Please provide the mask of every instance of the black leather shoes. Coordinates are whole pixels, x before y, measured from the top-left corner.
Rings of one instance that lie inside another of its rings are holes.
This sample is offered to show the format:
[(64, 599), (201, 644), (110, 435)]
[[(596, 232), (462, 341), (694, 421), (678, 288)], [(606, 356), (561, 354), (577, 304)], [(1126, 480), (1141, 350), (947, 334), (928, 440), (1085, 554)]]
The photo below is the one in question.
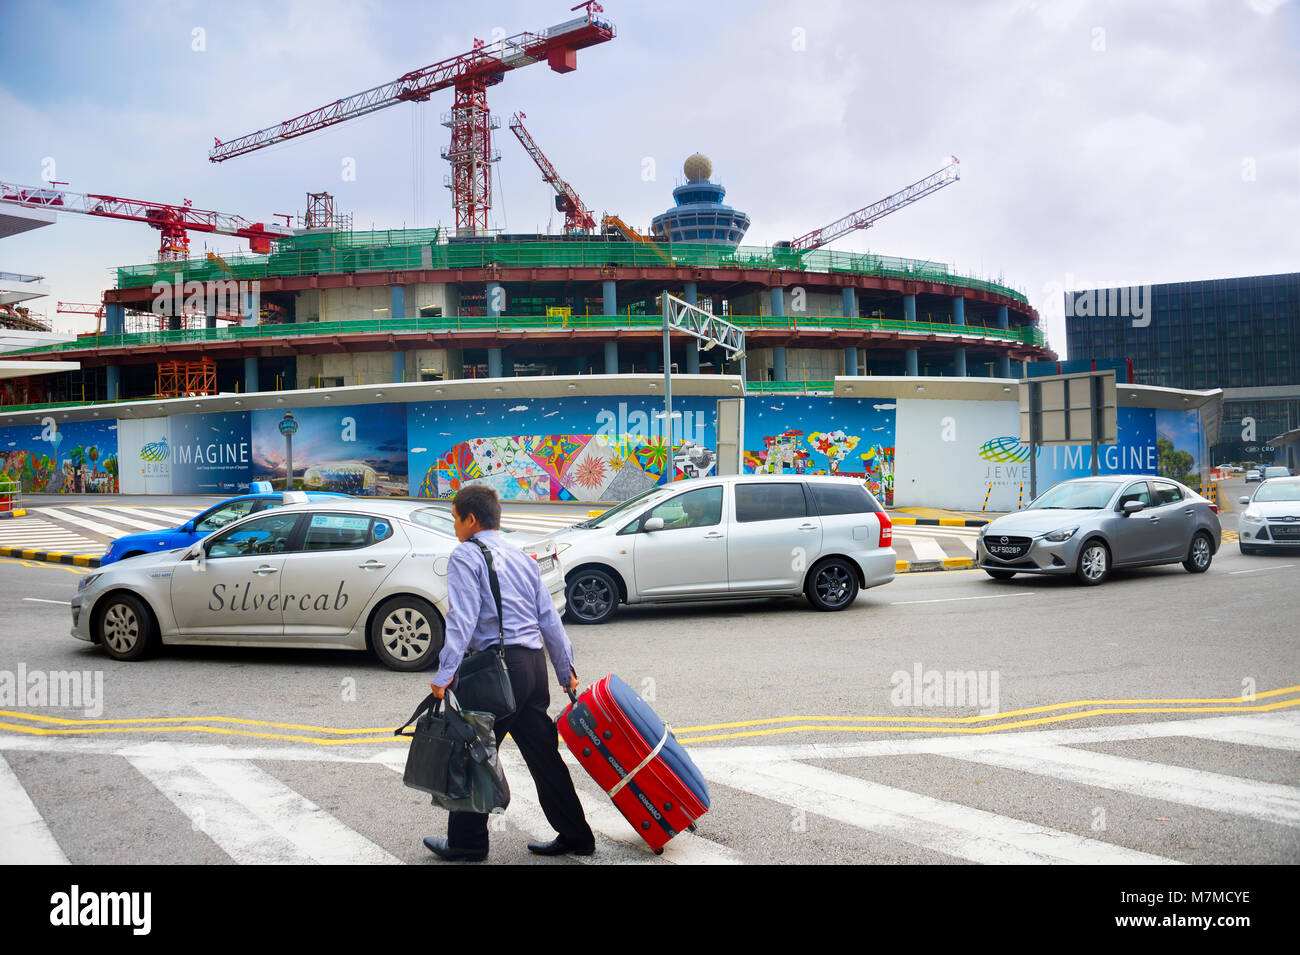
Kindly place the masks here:
[(486, 860), (487, 852), (477, 852), (450, 847), (446, 839), (441, 839), (433, 837), (425, 837), (423, 841), (424, 845), (437, 856), (445, 861), (469, 861), (476, 862)]
[(594, 853), (594, 844), (584, 845), (575, 845), (569, 842), (561, 836), (549, 842), (529, 842), (526, 847), (534, 854), (544, 856), (551, 856), (569, 853), (582, 856), (588, 856)]

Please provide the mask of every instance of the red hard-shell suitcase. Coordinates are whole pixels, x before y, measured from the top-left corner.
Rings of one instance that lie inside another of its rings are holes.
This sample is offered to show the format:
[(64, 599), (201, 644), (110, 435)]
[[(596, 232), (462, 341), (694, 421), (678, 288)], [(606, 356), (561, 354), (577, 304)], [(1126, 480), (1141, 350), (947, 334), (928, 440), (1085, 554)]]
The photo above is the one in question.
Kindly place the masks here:
[(574, 699), (557, 720), (559, 733), (577, 759), (652, 849), (661, 853), (665, 844), (682, 830), (695, 830), (694, 822), (710, 808), (706, 781), (689, 756), (644, 700), (616, 675), (609, 675)]

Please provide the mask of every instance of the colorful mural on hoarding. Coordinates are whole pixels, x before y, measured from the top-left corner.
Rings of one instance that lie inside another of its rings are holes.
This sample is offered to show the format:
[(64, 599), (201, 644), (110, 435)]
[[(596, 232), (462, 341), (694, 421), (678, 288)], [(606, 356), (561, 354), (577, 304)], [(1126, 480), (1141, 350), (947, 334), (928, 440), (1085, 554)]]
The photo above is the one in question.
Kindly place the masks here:
[(488, 484), (506, 500), (567, 501), (616, 501), (630, 498), (659, 482), (670, 467), (672, 480), (711, 474), (716, 464), (716, 399), (685, 397), (674, 402), (673, 446), (670, 464), (660, 400), (652, 398), (617, 400), (567, 398), (518, 401), (496, 400), (408, 404), (407, 419), (413, 496), (450, 498), (465, 483)]
[(784, 396), (780, 397), (748, 397), (745, 403), (744, 469), (747, 473), (796, 474), (828, 474), (863, 478), (874, 495), (885, 507), (894, 504), (895, 402), (882, 399), (853, 399), (807, 396)]
[[(373, 404), (351, 406), (298, 408), (290, 409), (298, 428), (293, 435), (294, 486), (307, 490), (330, 491), (372, 496), (405, 496), (409, 493), (406, 410), (405, 404)], [(286, 413), (282, 408), (252, 411), (252, 479), (270, 481), (277, 490), (285, 487), (286, 440), (279, 427)]]
[(117, 493), (119, 489), (117, 421), (87, 422), (68, 422), (58, 425), (50, 418), (46, 424), (9, 427), (2, 430), (3, 445), (0, 449), (0, 476), (19, 482), (26, 493)]

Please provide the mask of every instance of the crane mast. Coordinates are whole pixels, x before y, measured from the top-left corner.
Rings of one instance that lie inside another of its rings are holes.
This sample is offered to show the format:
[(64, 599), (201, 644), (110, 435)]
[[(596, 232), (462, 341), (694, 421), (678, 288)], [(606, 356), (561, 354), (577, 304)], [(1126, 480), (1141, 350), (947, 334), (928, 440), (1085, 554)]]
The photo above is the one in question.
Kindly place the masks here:
[(441, 116), (442, 124), (450, 128), (450, 144), (440, 153), (453, 167), (443, 183), (452, 190), (458, 235), (472, 235), (487, 231), (491, 197), (491, 166), (500, 156), (491, 149), (491, 131), (500, 124), (489, 112), (486, 89), (501, 82), (507, 72), (544, 61), (554, 72), (567, 73), (576, 69), (576, 51), (614, 38), (615, 26), (600, 15), (604, 9), (594, 0), (589, 0), (571, 9), (584, 11), (582, 15), (539, 32), (523, 32), (488, 44), (476, 39), (470, 51), (409, 72), (392, 82), (340, 99), (280, 123), (226, 142), (216, 140), (208, 156), (211, 162), (221, 162), (378, 111), (398, 103), (428, 101), (434, 93), (449, 87), (455, 89), (452, 109)]
[(957, 181), (960, 177), (959, 160), (955, 157), (950, 157), (950, 162), (941, 169), (897, 192), (825, 226), (781, 245), (799, 251), (812, 251), (851, 232), (870, 227), (874, 222), (915, 202)]
[(548, 159), (521, 122), (527, 115), (519, 111), (510, 119), (509, 127), (543, 174), (543, 178), (556, 192), (556, 209), (565, 213), (565, 233), (570, 235), (585, 234), (595, 230), (595, 221), (589, 209), (585, 207), (574, 189), (560, 177)]

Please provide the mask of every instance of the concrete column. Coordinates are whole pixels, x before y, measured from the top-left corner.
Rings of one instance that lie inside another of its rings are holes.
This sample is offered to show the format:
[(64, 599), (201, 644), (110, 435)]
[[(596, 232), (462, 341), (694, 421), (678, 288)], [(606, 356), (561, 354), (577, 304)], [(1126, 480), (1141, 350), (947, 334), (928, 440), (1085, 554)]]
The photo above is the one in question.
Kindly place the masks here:
[(782, 382), (787, 380), (786, 347), (773, 347), (773, 372), (774, 380)]
[(390, 286), (390, 318), (397, 319), (406, 317), (405, 294), (405, 288), (402, 286)]
[(608, 342), (604, 344), (604, 355), (605, 373), (615, 375), (619, 373), (619, 363), (618, 346), (616, 342)]
[(501, 348), (488, 348), (488, 377), (493, 378), (498, 378), (502, 377), (502, 371), (503, 357)]
[(845, 362), (845, 370), (844, 374), (850, 376), (855, 376), (859, 374), (858, 361), (858, 350), (856, 347), (844, 348)]
[(215, 301), (205, 309), (205, 314), (204, 325), (205, 329), (213, 329), (217, 327), (217, 321), (215, 311)]
[(916, 302), (916, 295), (904, 295), (903, 300), (904, 321), (913, 322), (917, 321)]
[(997, 358), (996, 363), (996, 376), (1000, 378), (1011, 378), (1011, 364), (1009, 356), (1003, 355)]
[(689, 339), (686, 345), (686, 373), (691, 374), (700, 374), (700, 365), (699, 350), (694, 339)]
[(105, 307), (105, 324), (104, 333), (108, 335), (119, 335), (124, 333), (125, 317), (125, 310), (122, 305), (110, 304)]
[(609, 316), (618, 315), (618, 310), (616, 284), (614, 280), (607, 280), (602, 283), (604, 315)]
[(998, 329), (1009, 330), (1009, 314), (1007, 306), (999, 306), (997, 313), (997, 325)]
[[(488, 317), (499, 318), (501, 314), (501, 310), (500, 305), (503, 300), (500, 283), (492, 282), (487, 282), (485, 290), (485, 301), (486, 313)], [(499, 377), (499, 375), (492, 375), (492, 377)]]
[(256, 356), (245, 357), (244, 392), (256, 392), (260, 390), (258, 364), (258, 360)]
[(686, 282), (684, 290), (684, 298), (690, 305), (698, 305), (698, 290), (697, 283), (693, 282)]
[(784, 301), (783, 288), (779, 287), (774, 287), (769, 290), (771, 309), (772, 316), (786, 316)]
[[(957, 377), (967, 377), (966, 351), (963, 347), (954, 350), (954, 372)], [(964, 296), (953, 296), (953, 325), (965, 325), (964, 302)]]
[[(251, 292), (244, 292), (241, 296), (241, 325), (246, 326), (256, 326), (259, 318), (257, 304)], [(260, 391), (258, 360), (257, 356), (245, 357), (244, 392), (255, 392)]]
[(393, 353), (392, 358), (392, 381), (401, 383), (405, 380), (406, 365), (404, 352), (398, 351)]
[(858, 317), (858, 310), (856, 298), (856, 289), (852, 287), (847, 287), (842, 290), (843, 313), (845, 317), (854, 318)]
[(106, 367), (106, 396), (108, 400), (119, 400), (121, 397), (120, 374), (120, 367), (116, 365), (111, 365)]
[(908, 376), (919, 376), (919, 349), (915, 348), (908, 348), (905, 353), (905, 360), (906, 364), (905, 373)]

